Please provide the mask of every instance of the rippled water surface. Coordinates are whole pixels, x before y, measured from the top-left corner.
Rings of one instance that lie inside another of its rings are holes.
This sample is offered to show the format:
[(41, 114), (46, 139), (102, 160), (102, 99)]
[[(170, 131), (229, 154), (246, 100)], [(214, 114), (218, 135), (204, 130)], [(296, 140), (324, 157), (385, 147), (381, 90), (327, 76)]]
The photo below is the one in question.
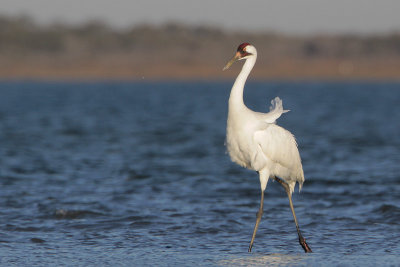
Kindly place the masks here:
[(298, 265), (397, 266), (400, 258), (400, 84), (392, 83), (249, 83), (245, 92), (245, 102), (254, 110), (267, 111), (269, 101), (276, 96), (281, 96), (285, 108), (292, 110), (277, 121), (296, 135), (303, 162), (306, 180), (302, 191), (292, 195), (301, 230), (315, 253), (305, 255), (298, 243), (296, 230), (285, 193), (277, 183), (270, 181), (266, 192), (263, 218), (251, 253), (247, 252), (259, 203), (259, 183), (257, 174), (231, 163), (224, 147), (227, 105), (231, 83), (116, 83), (71, 83), (1, 82), (0, 90), (0, 265), (5, 266), (105, 266), (251, 266)]

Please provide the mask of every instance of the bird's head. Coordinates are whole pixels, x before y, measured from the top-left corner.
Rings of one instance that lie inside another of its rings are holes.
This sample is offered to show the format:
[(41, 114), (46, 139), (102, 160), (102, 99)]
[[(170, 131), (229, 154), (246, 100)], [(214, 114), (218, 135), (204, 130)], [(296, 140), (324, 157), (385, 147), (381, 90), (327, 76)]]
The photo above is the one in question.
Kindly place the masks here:
[(237, 51), (234, 57), (227, 63), (223, 69), (224, 70), (228, 69), (235, 61), (241, 60), (256, 56), (257, 54), (256, 48), (252, 45), (248, 43), (243, 43), (238, 46)]

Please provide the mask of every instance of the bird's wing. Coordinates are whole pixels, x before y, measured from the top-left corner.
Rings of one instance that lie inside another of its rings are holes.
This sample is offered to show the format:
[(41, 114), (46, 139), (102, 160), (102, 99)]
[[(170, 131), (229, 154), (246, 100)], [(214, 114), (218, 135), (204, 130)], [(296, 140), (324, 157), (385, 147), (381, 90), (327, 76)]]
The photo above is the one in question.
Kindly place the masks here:
[(267, 122), (268, 123), (275, 123), (276, 120), (284, 113), (288, 112), (290, 110), (284, 110), (283, 107), (282, 101), (279, 97), (275, 97), (271, 102), (270, 111), (267, 113), (263, 114), (263, 121)]
[(253, 135), (253, 139), (261, 151), (260, 151), (268, 160), (271, 175), (277, 176), (283, 179), (294, 187), (295, 182), (299, 182), (301, 189), (301, 186), (304, 181), (304, 176), (300, 156), (294, 136), (287, 130), (277, 125), (265, 123), (260, 125)]

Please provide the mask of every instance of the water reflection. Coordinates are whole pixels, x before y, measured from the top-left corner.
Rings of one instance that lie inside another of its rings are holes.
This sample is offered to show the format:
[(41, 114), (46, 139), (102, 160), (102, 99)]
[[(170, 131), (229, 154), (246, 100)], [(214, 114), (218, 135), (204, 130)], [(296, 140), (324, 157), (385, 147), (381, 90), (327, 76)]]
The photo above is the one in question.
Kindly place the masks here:
[(302, 254), (294, 255), (283, 254), (277, 253), (265, 255), (256, 254), (243, 257), (227, 259), (221, 261), (218, 263), (222, 266), (285, 266), (300, 265), (304, 265), (305, 263), (306, 256)]

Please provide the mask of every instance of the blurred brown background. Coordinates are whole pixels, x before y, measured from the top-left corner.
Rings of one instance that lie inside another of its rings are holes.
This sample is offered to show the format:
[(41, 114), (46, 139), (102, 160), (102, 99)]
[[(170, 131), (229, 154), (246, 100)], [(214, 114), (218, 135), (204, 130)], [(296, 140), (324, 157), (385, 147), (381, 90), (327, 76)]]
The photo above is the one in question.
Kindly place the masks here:
[(250, 42), (256, 46), (259, 55), (253, 76), (260, 79), (398, 79), (400, 75), (400, 33), (393, 31), (389, 33), (379, 34), (320, 33), (295, 35), (261, 31), (246, 31), (207, 26), (196, 26), (180, 23), (162, 23), (158, 25), (140, 24), (122, 28), (113, 27), (102, 21), (90, 21), (73, 25), (60, 23), (40, 24), (28, 16), (0, 16), (0, 78), (5, 79), (138, 79), (223, 79), (236, 76), (240, 64), (236, 64), (233, 69), (222, 73), (222, 67), (233, 55), (240, 42)]

